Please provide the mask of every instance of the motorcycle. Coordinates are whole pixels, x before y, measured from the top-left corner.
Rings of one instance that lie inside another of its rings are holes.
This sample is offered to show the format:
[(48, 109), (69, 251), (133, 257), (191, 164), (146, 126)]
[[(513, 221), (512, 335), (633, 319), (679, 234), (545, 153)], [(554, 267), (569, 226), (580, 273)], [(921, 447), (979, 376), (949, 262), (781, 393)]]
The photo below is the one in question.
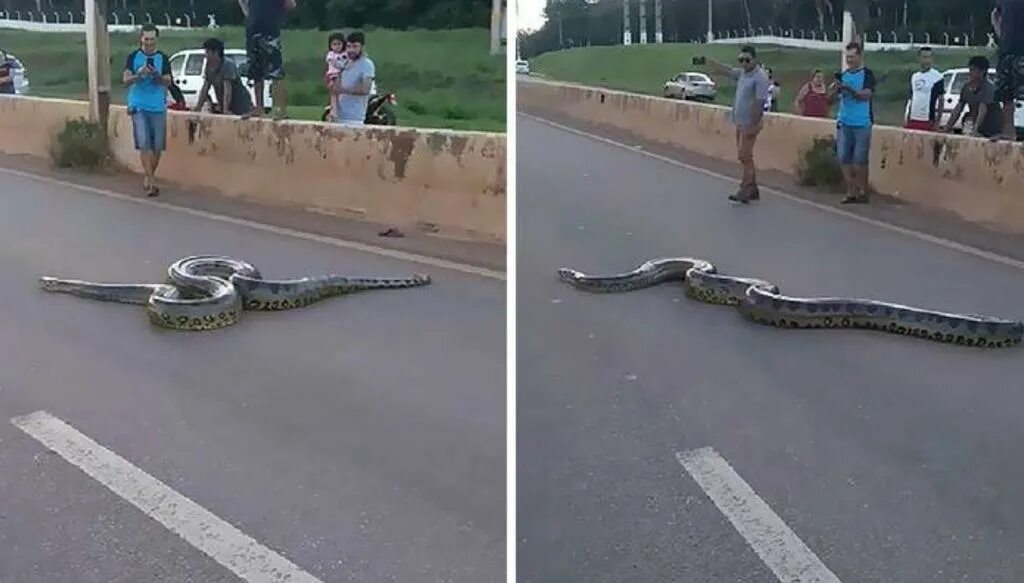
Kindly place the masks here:
[[(391, 93), (371, 95), (367, 107), (366, 117), (364, 122), (366, 125), (389, 126), (393, 126), (397, 125), (397, 118), (396, 111), (397, 99), (395, 94)], [(329, 122), (331, 114), (331, 106), (327, 104), (322, 113), (321, 122)]]

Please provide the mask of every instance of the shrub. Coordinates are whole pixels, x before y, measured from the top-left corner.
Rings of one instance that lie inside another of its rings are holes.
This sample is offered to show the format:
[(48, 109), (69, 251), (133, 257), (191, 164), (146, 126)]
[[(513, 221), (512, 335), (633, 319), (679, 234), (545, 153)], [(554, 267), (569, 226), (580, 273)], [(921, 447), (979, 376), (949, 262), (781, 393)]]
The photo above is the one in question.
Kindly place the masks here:
[(811, 145), (802, 151), (797, 169), (797, 176), (801, 185), (822, 187), (832, 190), (840, 190), (843, 185), (843, 175), (836, 154), (836, 144), (833, 136), (815, 138)]
[(67, 121), (64, 128), (54, 139), (51, 146), (51, 156), (56, 166), (63, 168), (97, 169), (106, 165), (111, 156), (108, 139), (104, 130), (99, 124), (82, 119)]

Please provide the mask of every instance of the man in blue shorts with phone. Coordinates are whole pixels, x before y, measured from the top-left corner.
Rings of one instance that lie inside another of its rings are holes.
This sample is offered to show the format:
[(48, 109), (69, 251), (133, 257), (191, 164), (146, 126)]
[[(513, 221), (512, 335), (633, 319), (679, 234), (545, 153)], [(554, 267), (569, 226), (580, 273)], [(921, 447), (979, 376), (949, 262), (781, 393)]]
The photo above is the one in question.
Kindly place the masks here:
[(167, 91), (172, 82), (170, 63), (166, 55), (157, 49), (158, 28), (151, 24), (146, 24), (141, 28), (140, 47), (128, 56), (123, 74), (123, 83), (128, 89), (127, 106), (133, 124), (135, 147), (140, 153), (141, 164), (145, 173), (144, 188), (147, 196), (154, 197), (160, 192), (155, 183), (155, 176), (162, 153), (166, 148)]
[(868, 190), (869, 186), (868, 176), (873, 120), (872, 96), (877, 84), (873, 71), (863, 66), (863, 50), (860, 44), (850, 43), (846, 48), (845, 60), (848, 68), (844, 72), (836, 73), (835, 80), (830, 87), (830, 94), (833, 100), (838, 99), (840, 105), (837, 120), (837, 153), (846, 184), (847, 196), (843, 199), (842, 204), (865, 204), (869, 202)]

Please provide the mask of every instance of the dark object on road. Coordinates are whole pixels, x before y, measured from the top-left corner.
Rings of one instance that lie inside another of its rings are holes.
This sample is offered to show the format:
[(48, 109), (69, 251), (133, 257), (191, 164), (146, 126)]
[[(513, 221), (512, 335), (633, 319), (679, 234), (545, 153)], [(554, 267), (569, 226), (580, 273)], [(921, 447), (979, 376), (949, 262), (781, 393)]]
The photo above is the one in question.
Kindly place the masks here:
[(152, 322), (157, 325), (177, 330), (198, 331), (223, 328), (238, 322), (243, 309), (261, 311), (279, 311), (302, 307), (326, 298), (365, 290), (405, 288), (429, 285), (430, 276), (418, 274), (408, 278), (357, 278), (335, 275), (286, 280), (265, 280), (257, 269), (249, 263), (222, 256), (194, 256), (179, 260), (169, 267), (167, 284), (103, 284), (46, 277), (41, 278), (41, 285), (46, 291), (67, 293), (90, 299), (131, 304), (146, 305)]
[[(388, 126), (393, 126), (397, 125), (397, 117), (396, 110), (397, 98), (395, 94), (391, 93), (375, 95), (369, 100), (365, 122), (366, 125)], [(324, 109), (320, 120), (327, 123), (330, 119), (331, 113), (331, 108), (329, 104)]]
[(399, 229), (395, 228), (390, 228), (377, 234), (382, 237), (401, 238), (405, 236)]
[(1001, 348), (1019, 345), (1024, 337), (1024, 322), (1004, 320), (971, 315), (949, 314), (871, 300), (835, 298), (808, 299), (781, 295), (777, 286), (762, 280), (734, 277), (718, 274), (714, 265), (707, 261), (685, 258), (670, 258), (648, 261), (632, 272), (608, 276), (589, 276), (571, 269), (559, 269), (559, 278), (580, 290), (605, 293), (626, 292), (645, 288), (669, 281), (684, 281), (687, 297), (707, 303), (737, 307), (741, 314), (757, 323), (786, 328), (855, 328), (876, 330), (967, 346)]
[(67, 121), (61, 132), (55, 136), (50, 148), (51, 156), (55, 165), (61, 168), (72, 168), (92, 170), (102, 168), (110, 159), (109, 143), (106, 134), (100, 125), (83, 119)]
[(702, 56), (697, 56), (692, 58), (692, 65), (695, 66), (702, 66), (706, 65), (707, 62), (706, 57)]
[(836, 153), (836, 143), (834, 137), (830, 136), (814, 138), (810, 146), (803, 150), (796, 170), (799, 183), (804, 186), (810, 186), (826, 188), (835, 192), (840, 191), (843, 185), (843, 177)]

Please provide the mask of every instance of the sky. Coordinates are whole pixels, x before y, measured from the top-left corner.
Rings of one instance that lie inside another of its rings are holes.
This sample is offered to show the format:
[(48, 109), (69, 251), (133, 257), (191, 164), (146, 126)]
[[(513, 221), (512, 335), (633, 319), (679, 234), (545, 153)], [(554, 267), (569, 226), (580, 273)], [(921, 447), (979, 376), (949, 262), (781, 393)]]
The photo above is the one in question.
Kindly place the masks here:
[(537, 30), (544, 24), (543, 11), (548, 0), (517, 0), (518, 8), (518, 22), (517, 27), (521, 30)]

